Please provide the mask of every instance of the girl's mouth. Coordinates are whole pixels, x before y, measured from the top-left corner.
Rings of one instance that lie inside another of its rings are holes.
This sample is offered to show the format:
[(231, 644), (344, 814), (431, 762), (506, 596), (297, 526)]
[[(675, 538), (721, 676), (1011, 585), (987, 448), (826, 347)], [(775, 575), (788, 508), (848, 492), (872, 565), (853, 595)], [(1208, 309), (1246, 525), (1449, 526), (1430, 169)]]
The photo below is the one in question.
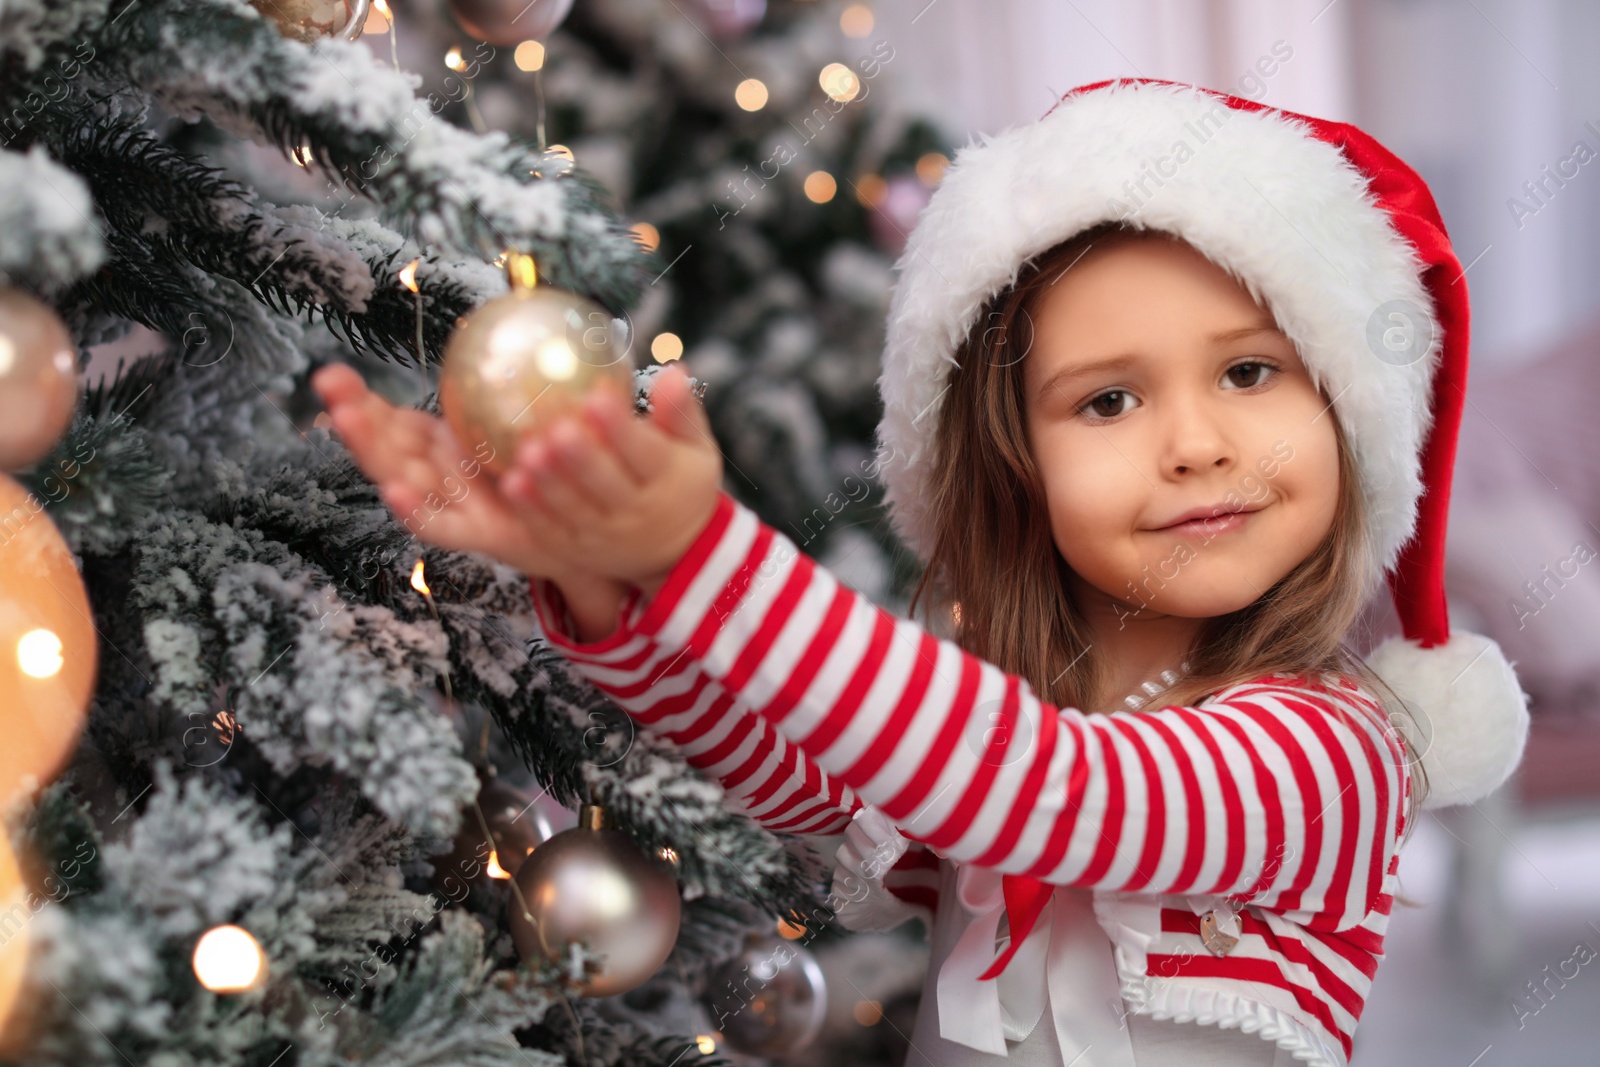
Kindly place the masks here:
[(1177, 535), (1188, 538), (1210, 538), (1222, 534), (1242, 530), (1256, 512), (1252, 510), (1217, 515), (1194, 519), (1158, 529), (1154, 532)]

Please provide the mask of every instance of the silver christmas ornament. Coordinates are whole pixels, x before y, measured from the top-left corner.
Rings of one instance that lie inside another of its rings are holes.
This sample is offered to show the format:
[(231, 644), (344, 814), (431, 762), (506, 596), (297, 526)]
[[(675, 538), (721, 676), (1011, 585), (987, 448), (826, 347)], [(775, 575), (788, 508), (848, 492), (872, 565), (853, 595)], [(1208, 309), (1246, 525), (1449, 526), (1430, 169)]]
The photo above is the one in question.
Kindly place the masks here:
[(450, 0), (450, 8), (456, 20), (466, 32), (475, 38), (496, 46), (511, 47), (528, 40), (542, 41), (564, 21), (572, 6), (572, 0)]
[(820, 965), (807, 949), (783, 938), (768, 935), (748, 942), (740, 954), (711, 972), (705, 1002), (714, 1024), (732, 1049), (752, 1056), (771, 1056), (796, 1052), (809, 1046), (822, 1030), (826, 1012), (826, 984)]
[[(511, 935), (522, 958), (541, 958), (569, 966), (569, 976), (584, 996), (602, 997), (623, 993), (644, 983), (662, 967), (675, 945), (681, 916), (681, 899), (675, 875), (666, 864), (649, 858), (625, 833), (605, 826), (599, 806), (583, 805), (577, 827), (561, 832), (535, 848), (514, 876), (509, 910)], [(578, 973), (580, 943), (586, 944), (592, 960)]]

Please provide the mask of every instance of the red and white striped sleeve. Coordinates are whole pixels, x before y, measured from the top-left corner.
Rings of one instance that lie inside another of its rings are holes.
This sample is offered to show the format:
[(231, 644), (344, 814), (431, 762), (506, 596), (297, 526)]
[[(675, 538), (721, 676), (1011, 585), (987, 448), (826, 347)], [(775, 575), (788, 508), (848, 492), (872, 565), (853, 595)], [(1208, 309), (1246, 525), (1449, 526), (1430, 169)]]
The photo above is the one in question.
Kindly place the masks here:
[(810, 758), (708, 675), (696, 660), (677, 651), (669, 652), (628, 628), (627, 621), (638, 618), (641, 595), (633, 589), (619, 611), (625, 624), (609, 637), (593, 642), (577, 642), (560, 589), (548, 580), (534, 578), (530, 584), (536, 613), (548, 641), (599, 689), (630, 714), (639, 726), (674, 742), (690, 764), (718, 779), (736, 808), (770, 830), (805, 835), (841, 834), (862, 804), (852, 791), (821, 770)]
[[(1225, 690), (1206, 705), (1093, 715), (1040, 702), (1028, 684), (852, 591), (724, 491), (712, 518), (651, 600), (633, 599), (613, 643), (660, 664), (692, 658), (702, 671), (816, 762), (832, 786), (879, 807), (905, 834), (949, 858), (1060, 884), (1148, 894), (1215, 894), (1294, 915), (1302, 924), (1336, 932), (1356, 925), (1379, 904), (1383, 878), (1402, 832), (1408, 775), (1401, 741), (1358, 687), (1341, 677), (1314, 685), (1277, 675)], [(702, 683), (670, 681), (660, 695), (637, 697), (654, 682), (634, 665), (622, 679), (645, 707), (676, 708)]]

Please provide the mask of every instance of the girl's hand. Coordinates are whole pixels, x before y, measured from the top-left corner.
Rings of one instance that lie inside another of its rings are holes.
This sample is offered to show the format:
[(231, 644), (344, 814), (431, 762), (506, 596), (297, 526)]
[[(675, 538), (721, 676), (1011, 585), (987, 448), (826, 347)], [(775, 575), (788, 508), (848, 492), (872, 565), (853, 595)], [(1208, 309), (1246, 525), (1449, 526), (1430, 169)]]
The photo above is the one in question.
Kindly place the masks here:
[(580, 415), (561, 418), (541, 434), (523, 437), (512, 469), (501, 476), (501, 489), (527, 525), (546, 532), (551, 551), (570, 565), (634, 584), (653, 597), (668, 573), (710, 521), (721, 491), (723, 462), (702, 406), (690, 390), (687, 373), (674, 363), (658, 375), (651, 392), (652, 412), (647, 420), (634, 416), (631, 399), (605, 380), (585, 399)]
[(571, 577), (575, 569), (550, 553), (537, 528), (530, 528), (502, 496), (495, 476), (482, 463), (493, 455), (486, 443), (469, 455), (441, 419), (416, 409), (398, 408), (367, 388), (359, 373), (345, 364), (331, 364), (318, 370), (310, 381), (327, 409), (339, 437), (395, 516), (418, 538), (445, 549), (486, 553), (531, 576), (554, 578), (559, 572)]

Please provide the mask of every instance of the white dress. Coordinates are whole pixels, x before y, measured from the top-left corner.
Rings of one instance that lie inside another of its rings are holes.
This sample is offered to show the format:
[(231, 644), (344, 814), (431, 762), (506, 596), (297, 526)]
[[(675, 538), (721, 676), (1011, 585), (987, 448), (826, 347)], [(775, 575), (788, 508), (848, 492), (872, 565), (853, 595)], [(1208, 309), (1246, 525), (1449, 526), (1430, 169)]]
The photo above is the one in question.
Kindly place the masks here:
[[(934, 919), (929, 966), (905, 1067), (1294, 1067), (1292, 1055), (1257, 1035), (1214, 1026), (1152, 1019), (1128, 1013), (1120, 992), (1110, 940), (1094, 916), (1090, 890), (1057, 886), (1053, 900), (1005, 971), (990, 983), (996, 986), (1006, 1035), (1004, 1056), (987, 1053), (941, 1036), (939, 976), (966, 923), (961, 900), (961, 880), (987, 877), (995, 872), (941, 860), (939, 909)], [(1008, 943), (1003, 916), (995, 952)]]

